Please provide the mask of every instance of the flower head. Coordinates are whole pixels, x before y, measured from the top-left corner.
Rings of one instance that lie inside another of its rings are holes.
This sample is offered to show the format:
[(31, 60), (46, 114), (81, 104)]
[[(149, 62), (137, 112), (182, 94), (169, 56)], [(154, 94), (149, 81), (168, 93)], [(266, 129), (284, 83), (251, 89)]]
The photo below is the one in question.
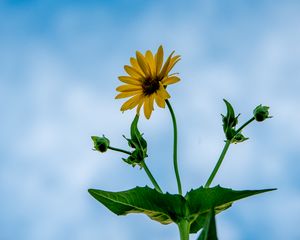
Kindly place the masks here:
[(160, 46), (155, 55), (149, 50), (144, 55), (138, 51), (136, 53), (136, 58), (132, 57), (130, 59), (131, 66), (125, 64), (124, 68), (129, 76), (119, 76), (119, 80), (125, 84), (118, 87), (116, 89), (119, 93), (115, 98), (117, 99), (131, 97), (121, 106), (121, 111), (123, 111), (137, 107), (137, 114), (139, 114), (141, 108), (143, 105), (145, 117), (149, 119), (153, 110), (154, 100), (159, 107), (164, 108), (165, 106), (165, 102), (170, 96), (166, 89), (166, 86), (176, 83), (181, 80), (175, 74), (169, 74), (173, 67), (180, 59), (180, 55), (173, 56), (174, 50), (168, 57), (164, 64), (163, 63), (164, 54), (162, 45)]

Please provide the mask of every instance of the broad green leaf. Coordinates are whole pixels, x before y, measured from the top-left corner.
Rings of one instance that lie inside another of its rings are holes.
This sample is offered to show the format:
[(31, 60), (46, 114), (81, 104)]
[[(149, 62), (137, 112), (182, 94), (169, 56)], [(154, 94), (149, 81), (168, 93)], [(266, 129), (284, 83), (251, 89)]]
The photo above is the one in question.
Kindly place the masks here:
[(149, 216), (150, 218), (163, 224), (168, 224), (174, 222), (178, 222), (184, 217), (186, 212), (185, 205), (186, 200), (182, 196), (177, 194), (173, 195), (167, 193), (165, 194), (160, 193), (146, 186), (147, 187), (137, 187), (130, 190), (119, 192), (111, 192), (93, 189), (89, 189), (89, 193), (96, 199), (104, 205), (110, 210), (114, 213), (118, 215), (125, 215), (129, 213), (143, 213)]
[(190, 217), (193, 218), (194, 216), (194, 220), (191, 225), (190, 232), (195, 233), (199, 231), (203, 226), (207, 217), (207, 213), (208, 213), (210, 209), (214, 208), (216, 214), (230, 207), (234, 201), (254, 195), (274, 190), (276, 189), (251, 190), (236, 191), (231, 189), (225, 188), (219, 187), (221, 186), (217, 186), (212, 188), (205, 188), (201, 187), (195, 190), (192, 190), (186, 194), (185, 199), (186, 197), (190, 212)]
[(163, 224), (178, 223), (183, 219), (187, 220), (191, 223), (190, 232), (195, 233), (205, 226), (208, 218), (212, 218), (208, 215), (213, 208), (214, 215), (230, 207), (234, 201), (254, 195), (269, 191), (276, 190), (274, 189), (252, 190), (237, 191), (230, 189), (217, 186), (212, 188), (205, 188), (201, 187), (195, 190), (188, 192), (185, 197), (177, 194), (162, 194), (148, 187), (137, 187), (130, 190), (119, 192), (111, 192), (100, 190), (90, 189), (89, 192), (92, 196), (114, 213), (118, 215), (125, 215), (131, 213), (143, 213), (150, 217), (150, 218)]
[(218, 240), (217, 233), (216, 225), (215, 214), (214, 208), (212, 208), (207, 214), (207, 215), (203, 229), (201, 233), (197, 239), (198, 240)]

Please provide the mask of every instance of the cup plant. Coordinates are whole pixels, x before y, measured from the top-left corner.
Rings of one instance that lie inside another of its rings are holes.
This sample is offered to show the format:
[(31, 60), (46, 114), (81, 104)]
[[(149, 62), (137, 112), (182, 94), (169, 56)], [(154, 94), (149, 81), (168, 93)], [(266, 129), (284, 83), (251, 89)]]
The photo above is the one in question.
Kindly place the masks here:
[[(167, 86), (181, 81), (177, 73), (169, 74), (176, 63), (181, 59), (173, 51), (163, 63), (164, 55), (163, 47), (161, 45), (155, 54), (148, 50), (144, 55), (137, 50), (136, 57), (130, 58), (130, 65), (123, 66), (128, 76), (119, 76), (119, 80), (124, 83), (115, 90), (119, 92), (115, 99), (129, 98), (121, 107), (121, 111), (136, 108), (136, 114), (131, 124), (130, 131), (130, 137), (124, 137), (128, 144), (128, 149), (123, 149), (112, 146), (109, 139), (105, 137), (92, 136), (95, 150), (102, 153), (111, 150), (124, 153), (123, 161), (128, 164), (143, 169), (154, 187), (137, 187), (125, 191), (115, 192), (92, 189), (88, 190), (91, 195), (116, 215), (125, 215), (131, 213), (144, 213), (153, 220), (165, 224), (175, 223), (179, 227), (180, 240), (188, 240), (191, 233), (199, 233), (197, 240), (218, 240), (215, 216), (219, 213), (230, 208), (235, 201), (258, 194), (274, 190), (276, 189), (248, 190), (235, 190), (218, 186), (210, 187), (231, 144), (241, 143), (248, 139), (242, 133), (245, 127), (254, 121), (261, 122), (269, 118), (269, 107), (260, 105), (255, 108), (250, 119), (238, 127), (238, 118), (231, 104), (224, 99), (227, 111), (222, 117), (223, 129), (225, 136), (225, 144), (218, 160), (208, 179), (204, 185), (183, 194), (177, 159), (177, 126), (175, 114), (169, 100), (170, 96), (167, 90)], [(161, 188), (146, 164), (146, 160), (148, 156), (147, 147), (147, 141), (138, 129), (138, 123), (140, 116), (142, 106), (146, 119), (150, 119), (154, 107), (154, 101), (160, 107), (169, 109), (173, 124), (174, 137), (173, 142), (173, 165), (178, 189), (178, 193), (172, 194), (165, 191)]]

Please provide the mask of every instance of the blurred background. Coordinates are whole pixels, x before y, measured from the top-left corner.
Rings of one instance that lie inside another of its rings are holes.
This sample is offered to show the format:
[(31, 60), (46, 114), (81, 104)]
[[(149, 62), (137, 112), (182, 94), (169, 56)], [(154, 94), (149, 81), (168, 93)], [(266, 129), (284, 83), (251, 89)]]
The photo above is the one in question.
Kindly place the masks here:
[[(141, 215), (116, 216), (93, 199), (87, 192), (88, 188), (119, 191), (139, 186), (152, 185), (145, 173), (122, 162), (122, 154), (111, 152), (104, 154), (92, 151), (93, 146), (90, 136), (106, 134), (114, 147), (126, 148), (127, 144), (122, 134), (129, 136), (129, 127), (136, 111), (119, 112), (123, 100), (113, 100), (119, 83), (116, 76), (124, 74), (123, 67), (138, 49), (143, 52), (149, 49), (155, 51), (161, 43), (167, 55), (174, 50), (183, 57), (173, 70), (180, 73), (181, 82), (170, 87), (171, 101), (177, 116), (179, 131), (179, 164), (184, 192), (204, 184), (215, 164), (222, 148), (224, 139), (220, 114), (225, 112), (224, 98), (230, 101), (240, 115), (241, 124), (252, 116), (252, 110), (259, 104), (268, 105), (273, 118), (262, 123), (253, 123), (244, 131), (244, 135), (250, 138), (247, 142), (231, 146), (224, 162), (213, 183), (239, 190), (244, 189), (278, 188), (278, 190), (240, 201), (227, 211), (217, 216), (219, 239), (224, 240), (280, 239), (300, 240), (299, 224), (300, 220), (300, 127), (300, 94), (300, 1), (207, 1), (125, 1), (73, 1), (63, 0), (25, 1), (1, 0), (0, 5), (0, 108), (1, 112), (0, 169), (0, 240), (46, 240), (83, 239), (162, 240), (179, 239), (176, 225), (163, 226)], [(149, 122), (142, 116), (139, 126), (149, 144), (148, 166), (164, 190), (173, 193), (177, 191), (172, 164), (172, 126), (168, 110), (156, 107)]]

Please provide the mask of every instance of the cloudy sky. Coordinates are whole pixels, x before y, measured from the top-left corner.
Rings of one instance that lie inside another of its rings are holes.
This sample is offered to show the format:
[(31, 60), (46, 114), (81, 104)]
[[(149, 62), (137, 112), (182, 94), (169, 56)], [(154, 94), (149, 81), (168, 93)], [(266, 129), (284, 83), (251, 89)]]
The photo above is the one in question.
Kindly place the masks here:
[[(259, 104), (269, 105), (274, 118), (262, 123), (253, 123), (243, 132), (251, 140), (231, 147), (221, 168), (213, 183), (236, 189), (256, 189), (278, 187), (277, 191), (254, 197), (238, 202), (231, 209), (217, 216), (219, 236), (220, 240), (284, 239), (295, 240), (300, 238), (299, 224), (300, 220), (300, 126), (300, 93), (300, 1), (201, 1), (128, 1), (124, 0), (116, 1), (33, 1), (1, 0), (0, 5), (0, 107), (1, 111), (0, 170), (1, 205), (0, 210), (0, 239), (7, 240), (121, 239), (126, 240), (178, 239), (177, 227), (173, 225), (163, 226), (142, 215), (115, 216), (86, 193), (88, 188), (119, 191), (139, 186), (151, 185), (144, 172), (124, 164), (121, 160), (122, 154), (110, 152), (101, 155), (93, 151), (90, 136), (105, 134), (114, 146), (127, 147), (121, 134), (129, 135), (129, 125), (135, 115), (134, 111), (121, 113), (119, 109), (122, 101), (114, 100), (118, 84), (117, 76), (123, 74), (123, 65), (127, 64), (136, 51), (156, 50), (161, 43), (168, 54), (174, 50), (183, 57), (174, 70), (180, 73), (181, 82), (169, 88), (172, 103), (177, 116), (179, 131), (179, 163), (184, 191), (200, 186), (206, 181), (222, 149), (224, 137), (222, 131), (220, 113), (226, 112), (222, 98), (227, 98), (241, 115), (240, 122), (248, 120), (255, 106)], [(150, 121), (141, 118), (140, 127), (149, 143), (148, 165), (163, 189), (176, 194), (176, 185), (172, 165), (172, 126), (168, 111), (156, 108)]]

